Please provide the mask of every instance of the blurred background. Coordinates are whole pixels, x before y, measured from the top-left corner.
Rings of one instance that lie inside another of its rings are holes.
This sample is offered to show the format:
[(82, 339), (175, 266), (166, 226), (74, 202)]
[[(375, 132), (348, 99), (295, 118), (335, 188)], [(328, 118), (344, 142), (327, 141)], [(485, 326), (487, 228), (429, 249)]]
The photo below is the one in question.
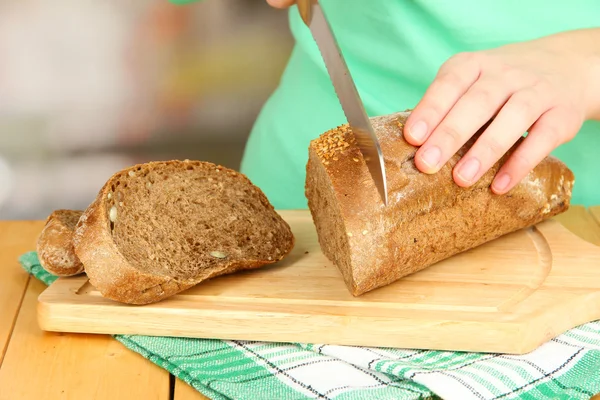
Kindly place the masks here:
[(0, 219), (44, 219), (52, 210), (60, 208), (83, 209), (91, 202), (102, 185), (113, 173), (127, 166), (145, 161), (189, 158), (210, 161), (238, 170), (246, 139), (259, 110), (277, 84), (292, 47), (286, 12), (272, 9), (262, 0), (205, 0), (185, 6), (175, 6), (164, 0), (0, 0)]

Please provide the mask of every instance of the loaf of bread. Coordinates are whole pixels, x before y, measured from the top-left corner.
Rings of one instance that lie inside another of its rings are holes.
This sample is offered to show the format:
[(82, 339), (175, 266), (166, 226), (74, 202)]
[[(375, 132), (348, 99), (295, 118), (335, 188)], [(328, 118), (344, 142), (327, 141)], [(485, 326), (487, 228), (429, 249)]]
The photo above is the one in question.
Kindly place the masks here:
[(110, 178), (79, 220), (73, 238), (76, 253), (84, 265), (91, 283), (104, 297), (130, 304), (146, 304), (159, 301), (211, 278), (245, 269), (257, 268), (280, 260), (290, 252), (294, 244), (294, 238), (289, 226), (276, 212), (263, 193), (243, 175), (235, 171), (206, 162), (192, 161), (167, 161), (137, 165), (119, 172)]
[(574, 179), (572, 172), (561, 161), (548, 156), (520, 183), (506, 195), (494, 195), (489, 187), (499, 167), (521, 141), (471, 188), (461, 188), (452, 180), (452, 169), (473, 143), (477, 135), (462, 148), (438, 173), (430, 175), (422, 173), (415, 167), (414, 158), (417, 149), (403, 139), (403, 126), (410, 112), (400, 112), (389, 115), (371, 118), (374, 130), (380, 141), (386, 167), (389, 202), (384, 206), (352, 134), (347, 125), (330, 130), (310, 143), (305, 192), (323, 252), (340, 270), (351, 293), (356, 296), (389, 284), (447, 258), (509, 233), (535, 224), (567, 210), (569, 206)]
[(36, 248), (39, 260), (42, 267), (47, 271), (57, 276), (72, 276), (84, 272), (83, 265), (76, 255), (73, 248), (72, 240), (75, 227), (79, 219), (83, 212), (74, 210), (64, 210), (60, 209), (51, 213), (47, 219), (43, 229), (38, 238)]

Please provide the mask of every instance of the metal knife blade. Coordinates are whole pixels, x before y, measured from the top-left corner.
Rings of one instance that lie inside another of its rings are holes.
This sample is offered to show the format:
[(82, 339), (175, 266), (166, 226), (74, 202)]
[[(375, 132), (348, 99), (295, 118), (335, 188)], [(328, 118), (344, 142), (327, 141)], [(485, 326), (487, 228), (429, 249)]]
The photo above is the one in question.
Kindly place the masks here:
[(319, 0), (297, 0), (297, 6), (303, 20), (310, 30), (323, 58), (340, 103), (370, 172), (384, 204), (387, 205), (388, 201), (386, 176), (383, 155), (378, 141), (352, 78), (335, 37), (318, 1)]

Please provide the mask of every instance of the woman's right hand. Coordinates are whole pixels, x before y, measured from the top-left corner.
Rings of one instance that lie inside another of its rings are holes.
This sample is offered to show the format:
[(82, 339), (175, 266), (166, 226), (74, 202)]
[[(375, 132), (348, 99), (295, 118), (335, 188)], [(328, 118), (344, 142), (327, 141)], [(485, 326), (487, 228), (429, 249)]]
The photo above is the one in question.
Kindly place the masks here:
[(287, 8), (295, 4), (297, 0), (266, 0), (269, 5), (275, 8), (277, 8), (282, 9)]

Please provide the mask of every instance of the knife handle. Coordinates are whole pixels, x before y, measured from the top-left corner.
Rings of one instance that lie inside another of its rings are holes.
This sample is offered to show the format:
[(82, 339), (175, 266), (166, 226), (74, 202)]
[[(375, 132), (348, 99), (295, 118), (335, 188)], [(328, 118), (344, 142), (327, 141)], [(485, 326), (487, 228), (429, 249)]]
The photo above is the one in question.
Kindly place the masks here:
[(318, 3), (318, 0), (297, 0), (297, 7), (301, 16), (301, 17), (306, 25), (309, 26), (312, 19), (312, 8), (314, 4)]

